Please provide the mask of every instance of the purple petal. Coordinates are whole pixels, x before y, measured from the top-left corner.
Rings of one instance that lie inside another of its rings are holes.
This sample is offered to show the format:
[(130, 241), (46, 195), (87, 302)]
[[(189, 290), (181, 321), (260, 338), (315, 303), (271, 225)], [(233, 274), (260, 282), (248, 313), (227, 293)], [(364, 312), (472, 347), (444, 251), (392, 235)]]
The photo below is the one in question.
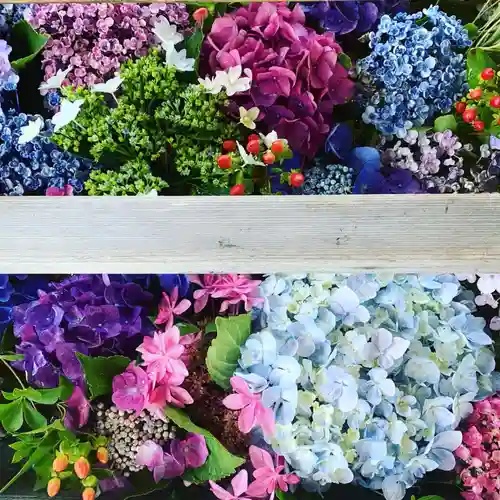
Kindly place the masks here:
[(379, 10), (377, 6), (372, 2), (359, 2), (359, 18), (357, 26), (356, 31), (360, 33), (364, 33), (370, 31), (375, 24), (379, 16)]
[(332, 128), (326, 140), (325, 147), (325, 152), (335, 154), (340, 159), (345, 159), (351, 150), (353, 143), (353, 136), (351, 127), (345, 123), (338, 123)]

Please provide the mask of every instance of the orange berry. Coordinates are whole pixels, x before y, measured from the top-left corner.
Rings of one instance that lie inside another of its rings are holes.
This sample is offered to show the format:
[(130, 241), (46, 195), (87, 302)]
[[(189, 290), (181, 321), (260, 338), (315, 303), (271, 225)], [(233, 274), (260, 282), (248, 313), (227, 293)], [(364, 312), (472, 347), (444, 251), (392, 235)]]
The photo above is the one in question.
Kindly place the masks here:
[(94, 500), (96, 495), (96, 493), (94, 489), (89, 487), (87, 488), (85, 488), (82, 494), (82, 500)]
[(274, 141), (271, 146), (271, 151), (274, 153), (282, 153), (284, 150), (284, 146), (283, 141), (279, 140), (275, 141)]
[(109, 456), (107, 448), (103, 447), (99, 447), (97, 451), (97, 460), (101, 463), (103, 464), (107, 464), (109, 459)]
[(225, 140), (223, 143), (223, 150), (227, 152), (232, 152), (236, 150), (237, 146), (236, 141), (232, 140)]
[(90, 471), (90, 464), (86, 458), (85, 457), (81, 457), (75, 462), (74, 466), (74, 470), (76, 474), (79, 479), (84, 479), (89, 475)]
[(217, 158), (217, 161), (219, 168), (223, 169), (227, 169), (231, 167), (232, 162), (232, 158), (228, 155), (222, 155)]
[(481, 98), (482, 94), (482, 89), (480, 88), (475, 88), (477, 89), (472, 89), (469, 93), (471, 99), (478, 100)]
[(57, 472), (58, 473), (64, 471), (67, 467), (69, 463), (69, 459), (65, 454), (54, 459), (52, 466), (53, 471)]
[(59, 493), (61, 485), (61, 481), (58, 477), (54, 477), (49, 480), (47, 487), (47, 493), (49, 497), (54, 497)]
[(230, 190), (230, 195), (235, 196), (244, 195), (245, 189), (244, 185), (242, 184), (235, 184)]
[(272, 164), (274, 163), (276, 159), (275, 155), (271, 152), (269, 152), (269, 151), (265, 153), (262, 158), (264, 163), (268, 165)]

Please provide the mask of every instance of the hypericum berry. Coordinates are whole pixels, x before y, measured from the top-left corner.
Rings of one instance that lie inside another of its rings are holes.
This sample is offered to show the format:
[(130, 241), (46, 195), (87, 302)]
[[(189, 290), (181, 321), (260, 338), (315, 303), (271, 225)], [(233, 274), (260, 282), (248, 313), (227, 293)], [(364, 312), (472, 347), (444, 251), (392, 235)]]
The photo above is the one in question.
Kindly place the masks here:
[(201, 25), (206, 18), (208, 17), (209, 13), (208, 9), (203, 7), (199, 8), (193, 12), (192, 16), (195, 21), (198, 25)]
[(476, 119), (477, 115), (477, 109), (475, 108), (469, 108), (464, 111), (464, 112), (462, 116), (463, 120), (467, 123), (471, 123)]
[(472, 122), (472, 124), (473, 128), (477, 131), (480, 132), (484, 131), (485, 127), (485, 123), (483, 121), (479, 120), (476, 120)]
[(97, 459), (100, 463), (105, 464), (108, 462), (109, 458), (109, 454), (107, 448), (103, 447), (99, 447), (97, 450), (96, 455), (97, 455)]
[(248, 136), (247, 143), (248, 143), (252, 141), (259, 140), (259, 136), (256, 134), (251, 134)]
[(494, 78), (495, 74), (495, 70), (492, 68), (487, 68), (483, 70), (481, 74), (481, 78), (484, 80), (490, 80)]
[(223, 150), (227, 152), (233, 152), (236, 150), (237, 146), (236, 141), (232, 140), (225, 140), (223, 143)]
[(47, 487), (47, 493), (49, 497), (54, 497), (59, 493), (61, 485), (61, 481), (58, 477), (54, 477), (49, 480)]
[(284, 150), (284, 144), (282, 140), (276, 140), (278, 141), (274, 141), (271, 146), (271, 151), (274, 153), (282, 153)]
[(268, 165), (272, 164), (276, 161), (276, 157), (275, 156), (272, 152), (269, 151), (265, 153), (262, 158), (263, 162)]
[(217, 158), (217, 161), (219, 168), (223, 169), (227, 169), (231, 167), (232, 163), (232, 158), (228, 155), (222, 155)]
[(482, 89), (480, 88), (475, 88), (477, 89), (472, 89), (469, 93), (471, 99), (478, 100), (481, 98), (482, 94)]
[(82, 494), (82, 500), (94, 500), (96, 495), (96, 493), (94, 489), (89, 487), (90, 488), (85, 488)]
[(495, 96), (491, 98), (490, 103), (491, 107), (496, 108), (496, 109), (500, 108), (500, 96)]
[(230, 195), (235, 196), (237, 196), (244, 195), (245, 191), (245, 188), (243, 184), (235, 184), (230, 190)]
[(65, 455), (61, 455), (54, 459), (52, 466), (53, 471), (57, 472), (58, 473), (64, 471), (67, 467), (69, 463), (69, 458)]
[(303, 184), (305, 179), (303, 174), (295, 172), (290, 175), (290, 185), (294, 187), (299, 187)]
[(89, 475), (90, 471), (90, 464), (86, 458), (85, 457), (81, 457), (75, 462), (74, 467), (74, 469), (76, 474), (79, 479), (84, 479)]
[(466, 103), (464, 102), (457, 102), (455, 105), (456, 112), (460, 114), (462, 114), (466, 109)]
[(253, 154), (258, 154), (260, 150), (260, 145), (259, 140), (252, 140), (247, 144), (247, 148), (248, 153)]

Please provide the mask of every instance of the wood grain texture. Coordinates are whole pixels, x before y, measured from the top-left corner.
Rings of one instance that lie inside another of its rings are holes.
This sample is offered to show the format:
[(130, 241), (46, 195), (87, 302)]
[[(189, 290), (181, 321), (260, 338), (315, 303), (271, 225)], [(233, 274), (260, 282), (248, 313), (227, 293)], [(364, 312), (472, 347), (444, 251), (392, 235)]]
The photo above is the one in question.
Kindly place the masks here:
[(250, 273), (384, 270), (401, 271), (500, 272), (500, 195), (482, 195), (309, 196), (243, 197), (41, 197), (0, 198), (0, 273), (113, 273), (246, 272)]

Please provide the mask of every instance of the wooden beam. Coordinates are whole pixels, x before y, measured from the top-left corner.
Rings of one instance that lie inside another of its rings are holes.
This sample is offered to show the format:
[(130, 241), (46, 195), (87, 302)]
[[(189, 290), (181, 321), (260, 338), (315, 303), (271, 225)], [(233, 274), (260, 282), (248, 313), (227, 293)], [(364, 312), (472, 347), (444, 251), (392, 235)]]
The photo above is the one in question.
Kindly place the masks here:
[(443, 272), (500, 272), (500, 194), (482, 195), (309, 196), (239, 197), (0, 197), (0, 273), (165, 273), (238, 272), (245, 273), (346, 271)]

